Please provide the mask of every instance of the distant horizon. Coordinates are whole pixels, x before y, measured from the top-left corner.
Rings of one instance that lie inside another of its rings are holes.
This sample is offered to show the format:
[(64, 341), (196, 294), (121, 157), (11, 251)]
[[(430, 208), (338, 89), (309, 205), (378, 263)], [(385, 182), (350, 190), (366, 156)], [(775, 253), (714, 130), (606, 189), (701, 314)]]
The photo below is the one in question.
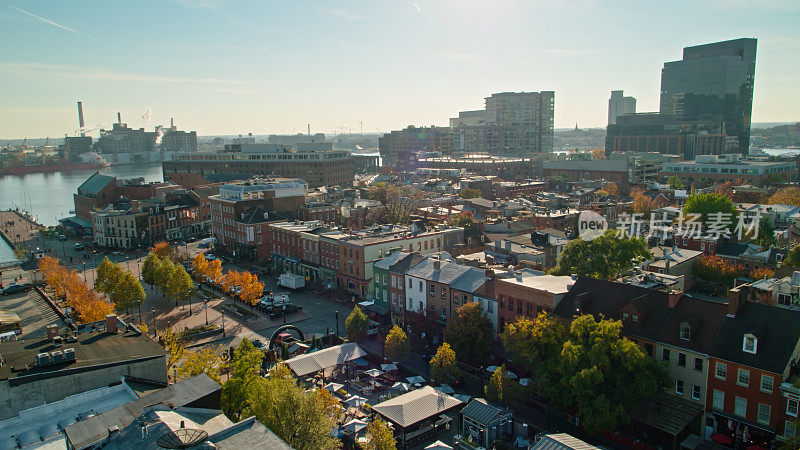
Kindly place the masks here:
[(0, 109), (0, 135), (15, 139), (36, 136), (59, 138), (78, 130), (76, 101), (83, 101), (87, 128), (110, 128), (119, 110), (129, 127), (150, 129), (173, 118), (179, 130), (195, 130), (205, 136), (254, 133), (295, 134), (310, 129), (328, 135), (344, 131), (389, 132), (411, 124), (445, 126), (458, 112), (483, 108), (484, 98), (498, 92), (555, 91), (555, 127), (603, 128), (606, 124), (608, 99), (613, 89), (637, 98), (637, 111), (658, 111), (662, 64), (681, 59), (684, 47), (744, 37), (758, 38), (752, 122), (783, 122), (800, 115), (800, 90), (796, 89), (800, 71), (800, 32), (792, 19), (800, 9), (800, 1), (766, 0), (760, 2), (705, 0), (661, 3), (584, 0), (553, 2), (538, 0), (375, 2), (344, 0), (334, 5), (220, 0), (111, 3), (89, 0), (78, 4), (43, 0), (0, 6), (0, 25), (13, 40), (0, 63), (0, 85), (7, 86)]

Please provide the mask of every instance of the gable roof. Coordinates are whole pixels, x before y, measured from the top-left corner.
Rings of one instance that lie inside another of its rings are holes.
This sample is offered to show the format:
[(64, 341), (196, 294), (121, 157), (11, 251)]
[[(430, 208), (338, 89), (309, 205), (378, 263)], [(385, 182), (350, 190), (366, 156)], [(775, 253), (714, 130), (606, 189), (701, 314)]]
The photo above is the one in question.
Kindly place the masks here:
[(485, 284), (489, 278), (485, 276), (485, 271), (474, 267), (468, 267), (466, 271), (465, 271), (450, 284), (451, 289), (454, 289), (459, 291), (473, 293)]
[(372, 409), (386, 419), (404, 428), (463, 404), (460, 400), (436, 390), (430, 386), (423, 387), (406, 393), (373, 406)]
[[(727, 313), (727, 304), (700, 300), (684, 295), (678, 302), (673, 311), (659, 337), (659, 341), (665, 344), (696, 351), (702, 353), (708, 353), (709, 349), (713, 343)], [(691, 326), (689, 340), (680, 339), (681, 325), (684, 321)]]
[[(739, 364), (777, 373), (783, 373), (786, 367), (791, 361), (795, 349), (800, 338), (800, 311), (792, 310), (749, 301), (745, 301), (741, 308), (735, 317), (725, 317), (717, 337), (709, 352), (711, 356)], [(758, 338), (756, 355), (742, 351), (744, 335), (748, 333), (755, 334)]]
[(360, 358), (368, 354), (355, 343), (346, 343), (311, 353), (300, 355), (285, 361), (288, 367), (298, 376), (303, 376), (312, 373)]
[(374, 268), (380, 269), (387, 270), (394, 264), (410, 256), (411, 253), (400, 251), (394, 251), (387, 256), (383, 258), (378, 261), (374, 262)]
[(426, 259), (426, 257), (418, 253), (411, 253), (410, 256), (402, 259), (389, 266), (388, 271), (392, 273), (405, 274), (408, 269), (415, 266)]
[[(591, 314), (597, 318), (601, 315), (605, 318), (616, 320), (621, 318), (623, 309), (639, 312), (642, 316), (637, 323), (623, 321), (623, 333), (625, 334), (653, 340), (657, 339), (671, 314), (668, 304), (669, 293), (616, 282), (606, 281), (585, 277), (580, 277), (556, 307), (554, 313), (559, 316), (571, 319), (576, 313)], [(575, 307), (576, 301), (580, 304), (580, 311), (576, 311)]]
[(92, 175), (78, 187), (78, 195), (96, 195), (110, 183), (115, 182), (115, 177), (100, 174), (99, 172), (96, 172)]
[(239, 422), (225, 429), (211, 435), (208, 439), (218, 449), (263, 449), (288, 450), (293, 448), (285, 442), (254, 417), (250, 417)]
[(598, 448), (570, 435), (565, 433), (561, 433), (557, 434), (549, 434), (545, 436), (537, 443), (533, 447), (534, 450), (594, 450)]
[[(468, 267), (449, 261), (444, 261), (433, 258), (426, 258), (426, 259), (408, 270), (407, 275), (431, 281), (445, 284), (449, 284), (457, 278), (467, 271)], [(436, 268), (437, 261), (439, 264), (439, 269)]]
[(509, 413), (509, 410), (489, 403), (486, 399), (480, 398), (474, 398), (461, 411), (462, 415), (487, 426), (504, 415)]

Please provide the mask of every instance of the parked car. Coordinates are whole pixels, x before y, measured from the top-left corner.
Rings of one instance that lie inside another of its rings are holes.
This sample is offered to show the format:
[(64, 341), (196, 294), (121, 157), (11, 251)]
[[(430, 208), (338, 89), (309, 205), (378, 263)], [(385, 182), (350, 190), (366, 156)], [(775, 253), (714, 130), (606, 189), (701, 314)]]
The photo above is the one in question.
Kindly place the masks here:
[(85, 245), (82, 243), (75, 243), (75, 250), (77, 251), (81, 251), (85, 249)]
[(0, 290), (0, 294), (4, 296), (24, 292), (28, 291), (32, 288), (27, 284), (11, 284), (4, 288), (5, 289)]
[(287, 333), (280, 333), (275, 338), (274, 342), (278, 345), (286, 344), (288, 345), (296, 341), (296, 340), (291, 334)]
[(261, 340), (257, 339), (251, 339), (251, 341), (254, 347), (260, 350), (262, 350), (266, 349), (266, 346)]
[(61, 241), (67, 241), (68, 239), (66, 235), (62, 234), (58, 236), (58, 240)]
[(278, 305), (274, 308), (270, 314), (270, 319), (275, 319), (287, 314), (301, 311), (302, 307), (292, 304), (286, 304), (282, 305)]

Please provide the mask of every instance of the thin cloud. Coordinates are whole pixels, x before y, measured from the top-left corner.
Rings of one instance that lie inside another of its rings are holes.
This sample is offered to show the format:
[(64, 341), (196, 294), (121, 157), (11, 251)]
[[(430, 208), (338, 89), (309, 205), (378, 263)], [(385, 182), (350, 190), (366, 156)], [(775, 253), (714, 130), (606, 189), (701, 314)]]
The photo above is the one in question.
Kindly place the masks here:
[(414, 8), (420, 13), (422, 13), (422, 9), (419, 4), (415, 3), (413, 3)]
[(59, 76), (74, 78), (116, 81), (124, 81), (152, 83), (192, 83), (226, 85), (245, 85), (250, 83), (238, 80), (211, 78), (198, 78), (167, 76), (139, 73), (130, 73), (107, 71), (89, 68), (33, 63), (0, 63), (0, 72), (27, 75), (58, 72)]
[(336, 9), (328, 12), (331, 15), (343, 19), (351, 21), (359, 21), (364, 19), (364, 16), (354, 13), (346, 9), (339, 8), (341, 9)]
[(90, 38), (92, 38), (92, 36), (69, 27), (59, 24), (55, 22), (32, 13), (21, 9), (14, 6), (8, 5), (13, 9), (21, 13), (25, 14), (38, 20), (64, 30)]
[(451, 60), (455, 61), (470, 62), (476, 62), (480, 60), (480, 55), (472, 53), (462, 53), (454, 52), (442, 51), (438, 53), (440, 57)]

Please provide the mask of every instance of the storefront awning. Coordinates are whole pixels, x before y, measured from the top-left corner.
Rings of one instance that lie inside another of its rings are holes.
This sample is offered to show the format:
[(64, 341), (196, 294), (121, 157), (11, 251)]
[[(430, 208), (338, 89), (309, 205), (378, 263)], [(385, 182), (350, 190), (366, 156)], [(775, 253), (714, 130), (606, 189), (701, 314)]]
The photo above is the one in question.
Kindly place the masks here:
[(91, 229), (92, 227), (90, 222), (76, 216), (71, 216), (65, 218), (59, 219), (59, 223), (67, 227), (75, 229)]
[(703, 407), (700, 405), (664, 392), (661, 392), (652, 400), (644, 402), (638, 406), (632, 416), (634, 421), (646, 425), (664, 432), (673, 436), (679, 435), (691, 422), (695, 418), (703, 413)]

